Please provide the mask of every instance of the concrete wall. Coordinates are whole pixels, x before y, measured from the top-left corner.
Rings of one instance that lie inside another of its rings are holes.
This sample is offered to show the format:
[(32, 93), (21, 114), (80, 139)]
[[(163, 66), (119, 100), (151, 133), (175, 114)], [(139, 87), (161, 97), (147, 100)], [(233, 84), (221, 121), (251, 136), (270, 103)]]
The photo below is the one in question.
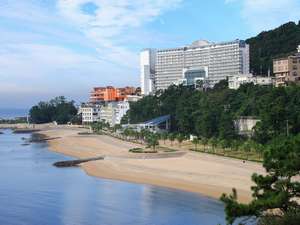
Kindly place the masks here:
[(235, 127), (239, 134), (242, 135), (251, 136), (253, 133), (253, 129), (257, 123), (257, 122), (261, 121), (259, 119), (251, 117), (242, 117), (234, 121)]

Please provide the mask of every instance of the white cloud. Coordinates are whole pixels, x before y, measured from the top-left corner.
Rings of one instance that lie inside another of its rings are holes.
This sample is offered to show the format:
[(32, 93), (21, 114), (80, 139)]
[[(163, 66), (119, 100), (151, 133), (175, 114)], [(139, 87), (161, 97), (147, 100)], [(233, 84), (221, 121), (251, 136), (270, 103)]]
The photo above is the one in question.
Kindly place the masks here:
[[(93, 77), (97, 76), (103, 71), (108, 71), (112, 65), (94, 56), (88, 54), (78, 53), (72, 50), (54, 45), (36, 44), (9, 44), (5, 45), (2, 45), (0, 51), (0, 81), (3, 82), (13, 81), (18, 84), (18, 79), (25, 82), (29, 81), (33, 83), (37, 83), (44, 80), (46, 82), (53, 80), (57, 80), (59, 82), (61, 77), (68, 77), (73, 80), (74, 78), (79, 80), (83, 77), (87, 80), (93, 80)], [(119, 75), (115, 74), (117, 70), (112, 68), (110, 71), (119, 78), (122, 74)], [(96, 74), (89, 74), (91, 70), (96, 71)], [(75, 71), (78, 77), (72, 77)], [(59, 87), (60, 86), (67, 83), (58, 83)], [(0, 82), (0, 89), (2, 84)], [(103, 81), (105, 80), (102, 76)], [(99, 76), (100, 81), (101, 76)]]
[(291, 21), (299, 22), (298, 21), (300, 18), (300, 0), (225, 0), (225, 3), (229, 4), (240, 3), (242, 6), (241, 15), (243, 19), (247, 24), (252, 31), (258, 32), (266, 30), (272, 29), (282, 24)]
[[(121, 45), (123, 39), (126, 40), (126, 36), (130, 35), (130, 33), (134, 32), (146, 23), (152, 21), (166, 11), (175, 8), (180, 4), (181, 0), (99, 0), (58, 0), (58, 7), (62, 15), (80, 28), (85, 34), (89, 38), (97, 43), (99, 52), (100, 54), (105, 56), (108, 60), (130, 68), (136, 68), (138, 64), (138, 56), (137, 52), (131, 50), (123, 44)], [(97, 6), (97, 9), (92, 13), (88, 14), (82, 11), (82, 6), (88, 3)]]
[[(35, 102), (38, 98), (45, 99), (60, 95), (64, 95), (70, 98), (80, 100), (87, 100), (90, 88), (97, 85), (108, 85), (115, 84), (126, 85), (131, 78), (124, 76), (124, 70), (89, 54), (78, 53), (72, 50), (66, 48), (53, 45), (31, 44), (7, 44), (6, 46), (2, 45), (0, 51), (0, 93), (2, 97), (0, 97), (0, 106), (12, 104), (13, 108), (16, 101), (10, 101), (9, 98), (18, 101), (18, 105), (23, 105), (26, 100), (27, 104), (34, 104), (29, 99)], [(134, 75), (136, 71), (126, 70)]]
[[(96, 61), (90, 57), (78, 54), (62, 47), (33, 44), (8, 44), (5, 46), (1, 45), (0, 56), (0, 67), (2, 68), (1, 73), (5, 72), (9, 74), (10, 78), (16, 77), (20, 76), (20, 71), (22, 71), (22, 78), (32, 78), (39, 77), (44, 74), (40, 72), (49, 72), (49, 69), (53, 68), (57, 69), (64, 68), (72, 66), (78, 66), (78, 62), (79, 63), (83, 62)], [(6, 75), (3, 73), (2, 77)]]
[[(161, 14), (178, 6), (182, 0), (68, 0), (30, 0), (22, 1), (0, 0), (0, 88), (2, 96), (13, 96), (17, 93), (16, 99), (22, 99), (35, 98), (33, 93), (38, 93), (40, 97), (59, 94), (74, 96), (87, 96), (90, 88), (95, 85), (138, 85), (138, 46), (143, 46), (154, 38), (144, 29), (144, 25), (158, 18)], [(82, 7), (87, 3), (97, 5), (92, 13), (83, 12)], [(3, 97), (0, 101), (0, 105), (7, 104), (16, 104), (7, 98)]]

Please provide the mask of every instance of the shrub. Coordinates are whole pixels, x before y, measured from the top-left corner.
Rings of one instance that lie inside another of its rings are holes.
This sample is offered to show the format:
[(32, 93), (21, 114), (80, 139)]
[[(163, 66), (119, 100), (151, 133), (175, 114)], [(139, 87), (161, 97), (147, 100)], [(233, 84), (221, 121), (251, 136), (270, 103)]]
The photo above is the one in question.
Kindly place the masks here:
[(143, 153), (144, 151), (144, 149), (140, 148), (133, 148), (129, 150), (129, 152), (134, 153)]

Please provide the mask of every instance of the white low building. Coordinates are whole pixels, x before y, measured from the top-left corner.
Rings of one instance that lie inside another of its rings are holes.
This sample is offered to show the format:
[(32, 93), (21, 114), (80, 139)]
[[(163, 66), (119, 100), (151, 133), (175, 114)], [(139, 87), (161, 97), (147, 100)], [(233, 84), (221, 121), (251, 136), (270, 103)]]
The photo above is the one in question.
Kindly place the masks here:
[(82, 122), (83, 124), (96, 122), (99, 121), (100, 121), (100, 117), (101, 105), (89, 104), (83, 104), (79, 107), (78, 114), (82, 114)]
[(127, 95), (126, 98), (127, 101), (130, 102), (136, 102), (142, 99), (142, 96), (136, 95)]
[(95, 104), (89, 103), (83, 104), (79, 107), (78, 114), (82, 114), (82, 123), (85, 124), (103, 121), (110, 124), (110, 126), (113, 126), (117, 124), (120, 124), (123, 117), (127, 112), (130, 108), (130, 102), (135, 102), (142, 98), (139, 96), (127, 96), (126, 100), (122, 101), (104, 102), (101, 104)]
[(125, 116), (127, 112), (130, 108), (129, 102), (128, 101), (124, 101), (122, 102), (118, 102), (117, 106), (115, 110), (114, 119), (114, 125), (117, 124), (121, 124), (121, 119), (122, 121), (123, 116)]
[(228, 85), (230, 89), (237, 89), (243, 84), (252, 83), (255, 85), (273, 85), (274, 81), (274, 78), (270, 77), (254, 76), (251, 74), (241, 74), (239, 75), (229, 76), (228, 79)]
[(100, 112), (100, 121), (103, 121), (110, 124), (110, 126), (113, 126), (117, 124), (120, 124), (123, 117), (127, 112), (129, 110), (130, 106), (128, 101), (121, 101), (117, 102), (109, 102), (102, 106)]
[(114, 125), (114, 111), (116, 107), (116, 102), (109, 102), (102, 106), (100, 113), (100, 121), (102, 121), (106, 123), (109, 123), (111, 127), (112, 126)]

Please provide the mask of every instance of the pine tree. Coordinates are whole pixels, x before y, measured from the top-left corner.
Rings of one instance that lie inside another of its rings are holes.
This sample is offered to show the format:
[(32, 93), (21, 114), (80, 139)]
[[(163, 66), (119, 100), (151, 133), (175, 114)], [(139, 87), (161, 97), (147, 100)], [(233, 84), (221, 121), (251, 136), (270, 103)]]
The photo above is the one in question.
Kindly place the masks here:
[(232, 224), (238, 217), (259, 218), (263, 218), (271, 215), (267, 214), (276, 210), (276, 216), (284, 216), (291, 212), (300, 212), (300, 207), (299, 202), (295, 199), (300, 197), (300, 182), (294, 178), (300, 175), (300, 135), (293, 137), (287, 137), (279, 138), (270, 145), (269, 149), (265, 152), (263, 165), (267, 172), (267, 175), (263, 175), (253, 174), (252, 179), (256, 185), (252, 187), (253, 195), (253, 200), (248, 204), (242, 204), (237, 202), (237, 193), (234, 188), (231, 195), (222, 194), (221, 200), (225, 203), (225, 210), (227, 217), (227, 223)]

